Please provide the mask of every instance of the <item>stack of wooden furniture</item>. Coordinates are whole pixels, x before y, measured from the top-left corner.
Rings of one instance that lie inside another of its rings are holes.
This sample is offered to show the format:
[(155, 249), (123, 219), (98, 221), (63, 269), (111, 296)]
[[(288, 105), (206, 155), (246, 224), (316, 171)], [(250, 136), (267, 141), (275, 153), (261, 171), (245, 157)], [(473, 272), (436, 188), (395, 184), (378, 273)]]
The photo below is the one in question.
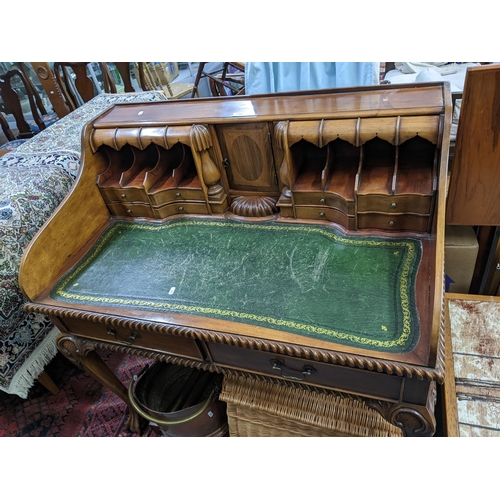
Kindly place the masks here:
[(164, 92), (165, 96), (169, 99), (179, 99), (192, 93), (194, 88), (194, 84), (189, 82), (171, 82), (165, 69), (165, 63), (141, 62), (137, 63), (137, 70), (141, 87), (144, 90), (160, 90)]
[[(452, 100), (447, 83), (342, 89), (301, 93), (117, 105), (87, 125), (83, 137), (83, 167), (71, 193), (31, 243), (21, 264), (20, 281), (30, 301), (27, 310), (49, 315), (60, 330), (59, 350), (120, 396), (130, 406), (130, 427), (138, 431), (140, 426), (125, 389), (96, 354), (97, 346), (225, 374), (226, 399), (238, 377), (266, 388), (268, 381), (358, 402), (359, 411), (372, 410), (388, 422), (391, 435), (426, 436), (435, 434), (436, 385), (445, 379), (443, 311), (444, 202)], [(333, 288), (330, 256), (336, 252), (353, 252), (351, 277)], [(384, 248), (380, 271), (354, 255), (365, 248)], [(363, 266), (369, 277), (352, 289), (357, 277), (356, 265)], [(235, 251), (243, 252), (241, 261), (229, 261)], [(172, 272), (180, 277), (178, 282), (170, 282)], [(339, 318), (327, 316), (337, 307)], [(385, 261), (395, 262), (388, 273)], [(293, 307), (285, 297), (298, 299)], [(212, 295), (224, 297), (212, 304)], [(287, 405), (278, 398), (274, 405)]]

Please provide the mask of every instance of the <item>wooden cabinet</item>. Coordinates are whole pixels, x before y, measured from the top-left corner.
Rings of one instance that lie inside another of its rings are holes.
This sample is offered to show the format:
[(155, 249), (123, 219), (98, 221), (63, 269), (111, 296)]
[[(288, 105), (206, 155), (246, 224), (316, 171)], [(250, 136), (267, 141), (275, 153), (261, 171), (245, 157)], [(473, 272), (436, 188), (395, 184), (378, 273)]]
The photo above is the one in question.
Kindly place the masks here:
[[(24, 256), (19, 277), (30, 302), (28, 310), (49, 315), (62, 332), (58, 346), (69, 358), (95, 372), (94, 346), (104, 346), (219, 372), (297, 379), (299, 383), (345, 392), (345, 396), (362, 398), (408, 435), (431, 435), (435, 429), (435, 384), (444, 382), (442, 306), (443, 302), (444, 201), (452, 99), (446, 83), (344, 89), (276, 95), (115, 105), (86, 126), (82, 172), (68, 197), (33, 240)], [(97, 377), (110, 386), (128, 403), (128, 396), (101, 363)], [(133, 409), (131, 426), (138, 427)]]
[(278, 188), (270, 137), (270, 127), (268, 123), (260, 123), (229, 125), (217, 125), (216, 130), (220, 143), (223, 160), (223, 164), (227, 177), (230, 190), (237, 193), (238, 191), (247, 192), (254, 191), (258, 193), (266, 192), (277, 194)]

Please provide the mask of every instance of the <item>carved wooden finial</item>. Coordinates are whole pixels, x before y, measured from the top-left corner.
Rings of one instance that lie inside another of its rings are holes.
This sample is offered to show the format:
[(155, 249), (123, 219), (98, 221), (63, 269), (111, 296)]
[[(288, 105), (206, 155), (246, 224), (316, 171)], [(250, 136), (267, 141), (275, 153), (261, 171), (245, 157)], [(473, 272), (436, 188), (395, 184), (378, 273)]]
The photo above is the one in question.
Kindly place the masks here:
[(289, 171), (290, 171), (288, 158), (289, 154), (288, 143), (287, 137), (289, 121), (282, 121), (277, 123), (275, 130), (275, 135), (278, 145), (282, 149), (284, 153), (282, 162), (278, 172), (281, 181), (284, 186), (282, 192), (283, 196), (287, 198), (291, 198), (290, 181)]
[(201, 152), (207, 150), (213, 146), (209, 131), (207, 127), (203, 125), (196, 124), (191, 127), (190, 135), (190, 139), (192, 146), (197, 152)]
[(192, 149), (197, 152), (200, 156), (202, 164), (203, 180), (208, 188), (208, 193), (210, 197), (218, 195), (223, 191), (223, 187), (219, 183), (221, 175), (219, 170), (212, 160), (208, 151), (212, 146), (212, 142), (208, 128), (206, 126), (196, 124), (191, 127), (190, 134), (190, 138)]

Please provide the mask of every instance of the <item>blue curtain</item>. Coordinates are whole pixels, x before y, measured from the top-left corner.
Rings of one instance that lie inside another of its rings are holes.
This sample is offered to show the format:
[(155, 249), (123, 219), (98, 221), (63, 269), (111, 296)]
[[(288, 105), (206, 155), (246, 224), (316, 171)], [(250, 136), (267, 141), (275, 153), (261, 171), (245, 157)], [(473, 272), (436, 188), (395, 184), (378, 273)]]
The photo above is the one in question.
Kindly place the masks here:
[(256, 94), (277, 92), (358, 86), (378, 84), (379, 63), (361, 62), (246, 62), (245, 67), (245, 94)]

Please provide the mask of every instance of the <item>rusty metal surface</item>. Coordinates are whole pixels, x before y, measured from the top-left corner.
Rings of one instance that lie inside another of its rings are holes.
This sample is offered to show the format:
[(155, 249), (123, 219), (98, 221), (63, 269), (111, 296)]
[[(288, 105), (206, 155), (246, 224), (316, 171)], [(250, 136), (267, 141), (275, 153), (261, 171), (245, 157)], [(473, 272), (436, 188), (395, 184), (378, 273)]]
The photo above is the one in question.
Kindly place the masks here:
[(452, 341), (460, 436), (465, 437), (469, 436), (500, 437), (500, 303), (474, 300), (449, 300), (449, 313)]

